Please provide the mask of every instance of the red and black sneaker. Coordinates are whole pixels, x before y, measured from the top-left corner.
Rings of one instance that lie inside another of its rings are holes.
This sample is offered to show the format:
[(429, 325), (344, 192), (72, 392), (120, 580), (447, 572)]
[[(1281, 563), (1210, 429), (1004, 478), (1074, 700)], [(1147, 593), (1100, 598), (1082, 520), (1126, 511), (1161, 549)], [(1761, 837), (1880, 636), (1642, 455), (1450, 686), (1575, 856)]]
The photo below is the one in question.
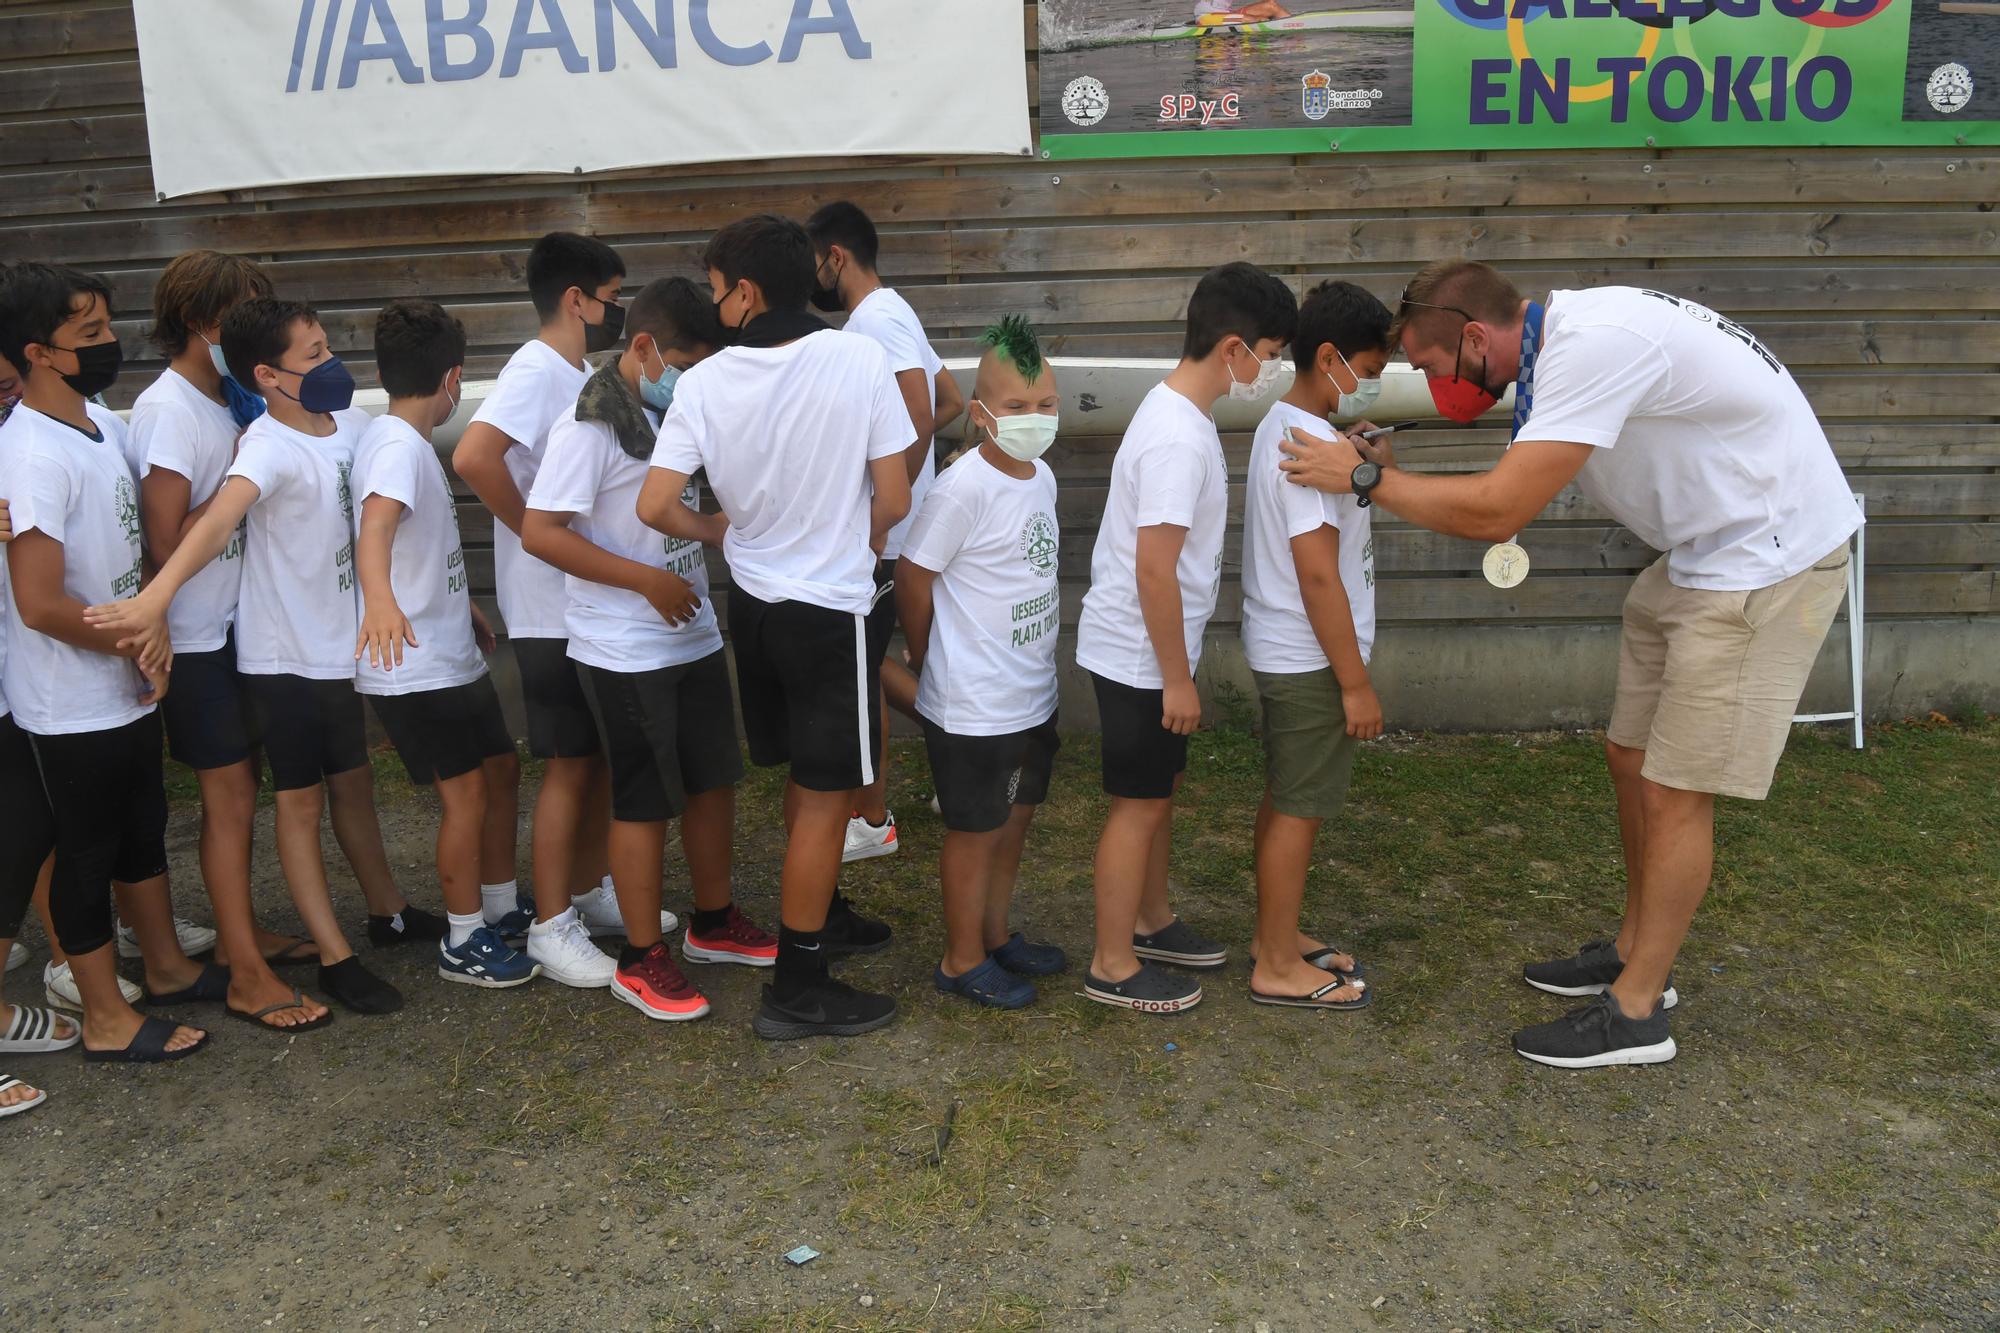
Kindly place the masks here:
[(700, 934), (692, 921), (683, 937), (682, 951), (686, 961), (698, 963), (731, 963), (756, 967), (773, 967), (778, 955), (778, 941), (746, 917), (732, 904), (723, 928), (711, 934)]
[(685, 1021), (699, 1018), (711, 1012), (709, 1002), (691, 984), (672, 960), (666, 945), (663, 941), (652, 946), (635, 965), (618, 967), (610, 989), (613, 995), (636, 1008), (650, 1018), (666, 1021)]

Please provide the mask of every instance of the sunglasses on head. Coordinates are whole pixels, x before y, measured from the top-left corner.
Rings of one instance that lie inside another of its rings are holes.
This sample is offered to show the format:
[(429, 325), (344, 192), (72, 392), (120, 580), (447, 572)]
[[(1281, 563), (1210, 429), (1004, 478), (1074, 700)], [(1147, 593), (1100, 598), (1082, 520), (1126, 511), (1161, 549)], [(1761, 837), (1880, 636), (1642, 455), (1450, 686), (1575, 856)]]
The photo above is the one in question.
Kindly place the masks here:
[(1407, 286), (1400, 299), (1397, 320), (1399, 324), (1404, 323), (1411, 307), (1441, 310), (1460, 315), (1467, 323), (1475, 322), (1475, 317), (1469, 312), (1459, 307), (1415, 300), (1410, 297)]

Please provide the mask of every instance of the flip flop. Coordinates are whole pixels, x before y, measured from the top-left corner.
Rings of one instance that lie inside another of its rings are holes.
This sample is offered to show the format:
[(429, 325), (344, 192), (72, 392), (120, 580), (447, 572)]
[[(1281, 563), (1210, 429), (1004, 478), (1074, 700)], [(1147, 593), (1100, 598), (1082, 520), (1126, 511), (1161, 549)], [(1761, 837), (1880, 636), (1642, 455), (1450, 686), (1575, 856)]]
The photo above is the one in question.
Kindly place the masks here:
[(295, 986), (290, 1000), (270, 1005), (253, 1013), (246, 1013), (228, 1006), (224, 1010), (230, 1018), (257, 1026), (263, 1030), (280, 1033), (297, 1033), (324, 1027), (332, 1022), (334, 1015), (330, 1009), (319, 1018), (302, 1024), (287, 1026), (280, 1026), (263, 1022), (264, 1018), (274, 1013), (293, 1008), (303, 1008), (305, 1000), (301, 990)]
[(108, 1051), (83, 1050), (83, 1057), (87, 1062), (148, 1064), (170, 1062), (185, 1058), (204, 1048), (210, 1040), (206, 1034), (193, 1045), (178, 1051), (167, 1051), (167, 1045), (179, 1024), (165, 1019), (149, 1016), (144, 1019), (140, 1028), (126, 1048)]
[(62, 1016), (50, 1009), (15, 1006), (13, 1018), (4, 1034), (0, 1034), (0, 1054), (48, 1053), (67, 1049), (81, 1040), (81, 1024), (71, 1023), (72, 1033), (67, 1038), (56, 1035), (56, 1027)]
[[(265, 955), (265, 963), (272, 968), (320, 963), (320, 957), (316, 942), (310, 939), (298, 939), (274, 953)], [(312, 949), (311, 954), (301, 953), (306, 949)]]
[(213, 963), (204, 965), (196, 980), (189, 986), (175, 992), (147, 995), (145, 1002), (149, 1007), (161, 1007), (195, 1003), (222, 1002), (226, 1000), (230, 976), (228, 970)]
[[(1358, 979), (1365, 976), (1365, 969), (1357, 956), (1353, 955), (1351, 951), (1335, 947), (1325, 947), (1302, 955), (1303, 960), (1315, 967), (1342, 977)], [(1355, 959), (1352, 970), (1343, 970), (1333, 966), (1331, 960), (1344, 952)]]
[[(31, 1110), (47, 1101), (48, 1097), (46, 1090), (37, 1090), (36, 1096), (24, 1102), (6, 1106), (0, 1106), (0, 1119)], [(0, 1073), (0, 1092), (4, 1092), (16, 1087), (24, 1085), (22, 1080)]]
[[(1272, 995), (1250, 989), (1251, 1000), (1256, 1003), (1275, 1006), (1347, 1011), (1362, 1009), (1372, 1003), (1373, 994), (1365, 981), (1341, 978), (1336, 974), (1337, 979), (1305, 996), (1286, 996)], [(1362, 993), (1356, 1000), (1336, 1001), (1325, 998), (1333, 992), (1351, 985), (1359, 987)]]

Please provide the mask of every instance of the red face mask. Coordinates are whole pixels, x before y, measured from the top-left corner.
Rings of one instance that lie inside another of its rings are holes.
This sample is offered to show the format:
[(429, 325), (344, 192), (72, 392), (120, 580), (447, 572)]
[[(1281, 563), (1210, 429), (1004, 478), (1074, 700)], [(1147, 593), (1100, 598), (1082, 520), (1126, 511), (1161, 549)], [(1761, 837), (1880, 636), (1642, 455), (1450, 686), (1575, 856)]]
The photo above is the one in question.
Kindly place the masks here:
[[(1447, 377), (1428, 377), (1427, 384), (1434, 404), (1442, 416), (1460, 424), (1471, 424), (1498, 404), (1499, 397), (1484, 386), (1486, 368), (1483, 356), (1480, 375), (1477, 379), (1469, 379), (1457, 373)], [(1455, 372), (1462, 367), (1465, 333), (1469, 323), (1462, 329), (1458, 351), (1455, 357)]]

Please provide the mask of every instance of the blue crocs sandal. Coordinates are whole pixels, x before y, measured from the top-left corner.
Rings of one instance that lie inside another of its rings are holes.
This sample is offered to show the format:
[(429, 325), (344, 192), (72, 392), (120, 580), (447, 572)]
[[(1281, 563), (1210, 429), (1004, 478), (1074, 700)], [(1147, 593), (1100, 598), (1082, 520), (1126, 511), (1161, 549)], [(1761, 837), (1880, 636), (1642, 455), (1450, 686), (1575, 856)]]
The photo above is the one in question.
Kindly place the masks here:
[(1068, 960), (1065, 952), (1058, 946), (1028, 942), (1022, 932), (1016, 931), (1003, 944), (991, 951), (990, 958), (1009, 972), (1023, 976), (1042, 976), (1059, 974), (1067, 969)]
[(934, 973), (934, 983), (940, 992), (958, 995), (987, 1007), (1008, 1010), (1024, 1008), (1037, 1000), (1038, 993), (1032, 984), (1014, 975), (989, 956), (972, 969), (957, 977), (950, 977), (940, 968)]

